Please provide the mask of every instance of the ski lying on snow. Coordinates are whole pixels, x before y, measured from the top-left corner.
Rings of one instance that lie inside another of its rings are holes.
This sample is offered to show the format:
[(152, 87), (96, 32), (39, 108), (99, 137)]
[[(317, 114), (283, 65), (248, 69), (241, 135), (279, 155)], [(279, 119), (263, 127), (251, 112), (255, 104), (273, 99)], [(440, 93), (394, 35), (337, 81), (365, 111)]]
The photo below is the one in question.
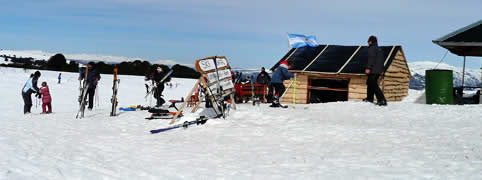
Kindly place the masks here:
[(218, 115), (218, 116), (210, 118), (208, 117), (202, 116), (196, 119), (197, 120), (190, 121), (186, 121), (183, 123), (175, 125), (170, 127), (153, 130), (149, 131), (152, 133), (150, 134), (154, 134), (167, 131), (170, 130), (180, 128), (180, 127), (187, 128), (191, 125), (195, 125), (194, 124), (198, 125), (202, 125), (206, 123), (208, 119), (213, 119), (217, 118), (222, 117), (222, 115)]

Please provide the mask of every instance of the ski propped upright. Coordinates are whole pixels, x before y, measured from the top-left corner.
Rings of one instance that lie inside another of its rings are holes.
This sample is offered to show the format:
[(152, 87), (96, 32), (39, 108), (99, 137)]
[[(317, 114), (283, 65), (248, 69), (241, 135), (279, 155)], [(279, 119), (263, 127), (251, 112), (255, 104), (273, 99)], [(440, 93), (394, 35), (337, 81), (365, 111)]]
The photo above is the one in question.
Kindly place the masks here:
[(88, 83), (87, 85), (88, 68), (86, 68), (85, 72), (84, 81), (83, 79), (83, 84), (81, 92), (81, 96), (79, 98), (79, 110), (76, 116), (76, 118), (83, 118), (84, 116), (85, 109), (86, 103), (86, 99), (87, 91), (89, 87)]
[(118, 102), (117, 99), (117, 95), (119, 79), (117, 77), (118, 72), (118, 68), (116, 66), (114, 69), (114, 74), (113, 85), (112, 90), (113, 88), (113, 94), (111, 99), (112, 105), (112, 109), (110, 115), (111, 116), (116, 116), (116, 111)]
[(220, 99), (216, 98), (218, 105), (220, 105), (221, 113), (222, 117), (225, 118), (225, 110), (226, 106), (224, 104), (224, 100), (222, 98), (222, 94), (223, 90), (221, 84), (220, 86), (220, 81), (218, 69), (216, 57), (215, 55), (213, 59), (215, 67), (215, 68), (217, 79), (217, 95), (220, 95), (221, 98)]

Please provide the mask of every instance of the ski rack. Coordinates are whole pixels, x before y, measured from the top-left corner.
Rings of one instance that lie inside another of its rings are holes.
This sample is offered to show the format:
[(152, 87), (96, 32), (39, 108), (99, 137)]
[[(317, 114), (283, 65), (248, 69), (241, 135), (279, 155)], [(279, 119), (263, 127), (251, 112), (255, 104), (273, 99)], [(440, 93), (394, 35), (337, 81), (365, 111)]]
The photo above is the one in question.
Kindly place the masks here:
[[(183, 103), (169, 124), (173, 124), (181, 113), (183, 109), (186, 105), (188, 101), (195, 91), (199, 88), (205, 93), (195, 103), (194, 107), (191, 112), (194, 113), (202, 102), (205, 97), (211, 102), (217, 115), (221, 114), (223, 112), (219, 112), (218, 102), (218, 98), (224, 99), (224, 97), (229, 96), (234, 109), (236, 109), (234, 98), (235, 89), (232, 83), (231, 71), (229, 65), (225, 56), (214, 56), (196, 60), (196, 69), (201, 73), (201, 76), (192, 89), (187, 95)], [(223, 91), (219, 93), (216, 93), (216, 85), (222, 86)], [(216, 60), (217, 64), (217, 68), (215, 67), (214, 60)]]

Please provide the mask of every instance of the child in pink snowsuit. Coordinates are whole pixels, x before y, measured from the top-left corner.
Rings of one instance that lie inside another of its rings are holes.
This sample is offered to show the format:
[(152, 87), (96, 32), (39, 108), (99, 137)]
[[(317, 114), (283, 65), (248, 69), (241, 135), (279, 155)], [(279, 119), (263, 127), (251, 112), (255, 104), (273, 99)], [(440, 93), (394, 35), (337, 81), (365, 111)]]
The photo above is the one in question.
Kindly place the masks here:
[[(43, 113), (51, 113), (52, 111), (51, 102), (51, 98), (50, 94), (49, 89), (46, 82), (42, 82), (42, 87), (41, 87), (39, 92), (42, 94), (42, 100), (43, 104), (42, 105)], [(48, 107), (48, 111), (46, 111), (46, 106)]]

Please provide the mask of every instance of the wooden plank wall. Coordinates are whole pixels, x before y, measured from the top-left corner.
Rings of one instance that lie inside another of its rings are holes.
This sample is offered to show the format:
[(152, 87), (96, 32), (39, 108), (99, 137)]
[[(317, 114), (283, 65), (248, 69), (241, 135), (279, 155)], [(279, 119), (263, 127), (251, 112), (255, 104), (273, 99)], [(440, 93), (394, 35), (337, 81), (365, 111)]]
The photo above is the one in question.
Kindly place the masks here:
[(383, 80), (380, 84), (380, 86), (384, 92), (385, 98), (386, 96), (387, 101), (400, 101), (408, 95), (409, 81), (411, 77), (405, 57), (402, 50), (399, 50), (396, 55), (387, 71)]
[[(295, 90), (296, 95), (295, 100), (296, 100), (296, 104), (305, 104), (309, 103), (308, 95), (309, 93), (308, 87), (309, 85), (308, 76), (303, 74), (299, 74), (298, 76), (297, 74), (296, 88), (296, 92)], [(292, 104), (293, 102), (293, 92), (294, 86), (292, 85), (288, 89), (288, 87), (291, 82), (291, 80), (287, 80), (283, 82), (286, 89), (287, 87), (285, 95), (282, 98), (281, 103), (284, 104)]]
[[(387, 101), (401, 101), (404, 97), (408, 95), (409, 81), (411, 77), (406, 60), (403, 54), (403, 51), (399, 50), (396, 55), (386, 73), (383, 79), (380, 79), (379, 84), (383, 91)], [(367, 76), (362, 76), (358, 77), (350, 78), (349, 87), (348, 101), (357, 100), (361, 100), (366, 98), (366, 94), (367, 86), (366, 84)]]
[(349, 80), (348, 99), (350, 101), (357, 100), (361, 100), (366, 98), (367, 88), (366, 82), (367, 78), (367, 76), (361, 76), (357, 77), (354, 77)]

